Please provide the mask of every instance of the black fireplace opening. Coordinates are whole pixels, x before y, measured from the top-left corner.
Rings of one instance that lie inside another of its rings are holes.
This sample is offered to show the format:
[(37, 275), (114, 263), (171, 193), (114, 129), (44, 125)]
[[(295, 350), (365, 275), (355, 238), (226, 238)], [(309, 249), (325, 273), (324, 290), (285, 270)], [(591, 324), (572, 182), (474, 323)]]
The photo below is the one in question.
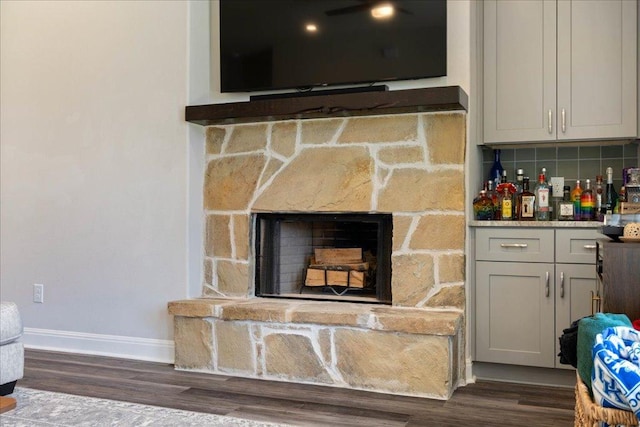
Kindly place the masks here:
[(255, 254), (255, 295), (262, 297), (293, 298), (391, 304), (392, 215), (375, 213), (257, 213), (252, 216), (255, 232), (254, 250)]

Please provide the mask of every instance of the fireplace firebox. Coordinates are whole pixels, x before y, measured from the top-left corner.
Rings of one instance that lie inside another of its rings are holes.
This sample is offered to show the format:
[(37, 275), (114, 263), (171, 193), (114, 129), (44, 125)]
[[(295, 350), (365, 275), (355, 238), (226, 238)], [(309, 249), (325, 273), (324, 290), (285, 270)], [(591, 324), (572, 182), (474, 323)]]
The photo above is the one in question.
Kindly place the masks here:
[(264, 297), (293, 298), (391, 304), (391, 294), (392, 214), (352, 213), (258, 213), (254, 215), (255, 233), (255, 291), (257, 296)]

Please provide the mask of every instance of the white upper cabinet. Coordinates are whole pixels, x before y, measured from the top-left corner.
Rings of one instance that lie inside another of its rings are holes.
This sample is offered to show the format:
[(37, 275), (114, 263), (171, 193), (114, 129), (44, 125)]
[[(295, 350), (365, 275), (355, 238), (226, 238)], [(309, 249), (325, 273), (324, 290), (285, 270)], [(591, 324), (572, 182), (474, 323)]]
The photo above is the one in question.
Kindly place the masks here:
[(637, 50), (637, 0), (533, 0), (527, 1), (485, 0), (484, 5), (484, 143), (497, 143), (595, 139), (630, 138), (637, 136), (638, 91)]
[(558, 50), (557, 61), (558, 97), (557, 106), (559, 117), (558, 139), (570, 139), (632, 137), (636, 135), (637, 105), (637, 21), (637, 0), (573, 1), (560, 0), (558, 4)]
[(553, 128), (556, 99), (556, 1), (492, 1), (484, 1), (484, 142), (501, 142), (555, 140)]

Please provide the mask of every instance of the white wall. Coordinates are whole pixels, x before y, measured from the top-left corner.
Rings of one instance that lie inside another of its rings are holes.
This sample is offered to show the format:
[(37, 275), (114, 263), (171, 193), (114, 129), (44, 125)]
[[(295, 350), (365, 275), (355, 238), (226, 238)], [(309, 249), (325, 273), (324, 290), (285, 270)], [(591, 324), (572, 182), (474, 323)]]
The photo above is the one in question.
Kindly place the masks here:
[[(182, 1), (8, 1), (1, 1), (0, 92), (1, 185), (0, 190), (0, 297), (18, 303), (26, 329), (26, 345), (73, 351), (118, 354), (136, 358), (172, 360), (172, 324), (166, 308), (168, 301), (187, 297), (188, 215), (188, 129), (184, 119), (184, 107), (188, 102), (188, 81), (189, 3)], [(44, 304), (32, 303), (32, 284), (45, 284)]]

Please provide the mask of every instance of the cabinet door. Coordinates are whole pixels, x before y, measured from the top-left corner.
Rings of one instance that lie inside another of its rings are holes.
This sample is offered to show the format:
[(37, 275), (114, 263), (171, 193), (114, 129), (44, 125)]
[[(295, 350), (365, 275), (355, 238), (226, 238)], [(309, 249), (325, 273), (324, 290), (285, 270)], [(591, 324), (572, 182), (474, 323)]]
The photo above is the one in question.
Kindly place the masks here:
[(554, 332), (554, 264), (548, 264), (478, 261), (476, 265), (476, 361), (546, 367), (553, 367), (555, 358)]
[(556, 1), (504, 1), (486, 0), (484, 4), (484, 68), (483, 72), (484, 86), (484, 143), (504, 142), (555, 140), (556, 76)]
[(635, 137), (637, 133), (637, 84), (638, 75), (636, 70), (637, 52), (637, 2), (625, 0), (558, 0), (558, 105), (558, 139)]
[[(556, 338), (554, 342), (556, 346), (556, 354), (560, 352), (559, 343), (558, 339), (562, 334), (563, 329), (569, 327), (572, 321), (577, 320), (585, 316), (592, 314), (592, 292), (596, 292), (596, 271), (594, 265), (576, 264), (556, 264), (556, 290), (555, 294), (556, 306)], [(559, 358), (555, 358), (556, 367), (574, 369), (569, 365), (560, 365)]]

